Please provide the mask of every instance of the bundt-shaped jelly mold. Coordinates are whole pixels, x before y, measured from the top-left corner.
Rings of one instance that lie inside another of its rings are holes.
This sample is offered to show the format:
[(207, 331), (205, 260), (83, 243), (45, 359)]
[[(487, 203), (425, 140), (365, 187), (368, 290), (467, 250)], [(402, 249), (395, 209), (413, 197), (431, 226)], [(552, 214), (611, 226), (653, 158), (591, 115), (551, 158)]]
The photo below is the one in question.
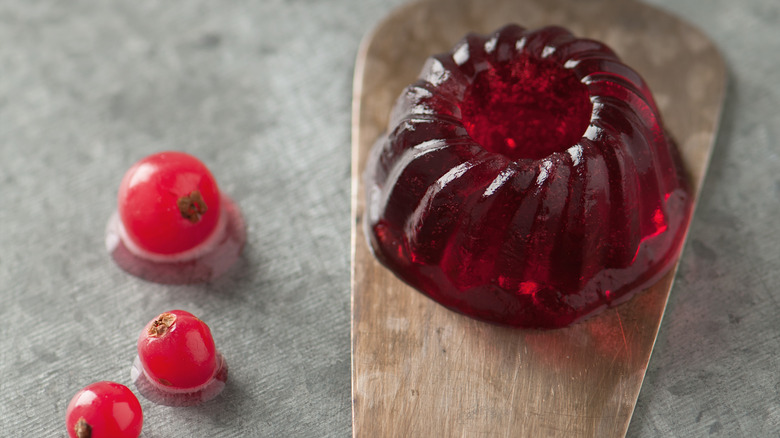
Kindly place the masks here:
[(373, 147), (366, 169), (366, 230), (375, 255), (401, 279), (449, 308), (482, 320), (521, 327), (551, 328), (565, 326), (622, 301), (655, 282), (672, 267), (680, 251), (691, 208), (689, 186), (675, 146), (662, 127), (659, 113), (645, 81), (601, 42), (577, 38), (565, 29), (553, 26), (531, 31), (511, 24), (488, 36), (468, 35), (450, 52), (429, 58), (417, 82), (404, 89), (391, 114), (389, 132)]

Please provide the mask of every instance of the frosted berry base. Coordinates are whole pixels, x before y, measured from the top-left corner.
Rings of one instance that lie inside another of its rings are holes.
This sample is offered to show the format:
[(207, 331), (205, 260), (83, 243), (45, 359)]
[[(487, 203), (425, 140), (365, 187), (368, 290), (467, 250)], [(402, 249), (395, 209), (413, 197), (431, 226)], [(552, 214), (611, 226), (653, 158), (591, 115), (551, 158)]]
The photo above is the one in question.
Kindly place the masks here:
[(145, 280), (165, 284), (187, 284), (208, 282), (224, 274), (238, 259), (246, 241), (245, 222), (236, 203), (222, 194), (222, 212), (225, 223), (220, 236), (203, 252), (185, 260), (157, 260), (145, 257), (132, 250), (130, 246), (122, 236), (119, 215), (114, 213), (108, 223), (106, 234), (106, 246), (116, 264), (127, 272)]
[(228, 366), (223, 356), (218, 352), (216, 357), (218, 368), (214, 376), (208, 383), (201, 387), (193, 390), (189, 389), (175, 389), (163, 387), (149, 379), (145, 373), (139, 357), (137, 355), (131, 369), (131, 378), (140, 394), (149, 400), (155, 403), (167, 406), (181, 407), (182, 406), (195, 406), (213, 399), (221, 393), (225, 387), (228, 376)]

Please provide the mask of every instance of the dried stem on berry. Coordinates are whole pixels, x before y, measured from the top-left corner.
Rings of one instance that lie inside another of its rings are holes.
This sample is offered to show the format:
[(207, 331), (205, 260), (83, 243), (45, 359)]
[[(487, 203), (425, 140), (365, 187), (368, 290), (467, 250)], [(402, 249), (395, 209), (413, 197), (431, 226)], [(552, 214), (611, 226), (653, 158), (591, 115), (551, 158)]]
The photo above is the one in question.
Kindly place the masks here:
[(182, 217), (193, 223), (197, 223), (202, 215), (208, 210), (208, 208), (199, 191), (195, 190), (188, 195), (183, 196), (177, 200), (177, 204)]
[(148, 335), (151, 337), (160, 337), (164, 335), (177, 318), (175, 314), (169, 313), (163, 313), (152, 323), (148, 330)]
[(91, 438), (92, 432), (92, 428), (83, 417), (80, 417), (74, 428), (77, 438)]

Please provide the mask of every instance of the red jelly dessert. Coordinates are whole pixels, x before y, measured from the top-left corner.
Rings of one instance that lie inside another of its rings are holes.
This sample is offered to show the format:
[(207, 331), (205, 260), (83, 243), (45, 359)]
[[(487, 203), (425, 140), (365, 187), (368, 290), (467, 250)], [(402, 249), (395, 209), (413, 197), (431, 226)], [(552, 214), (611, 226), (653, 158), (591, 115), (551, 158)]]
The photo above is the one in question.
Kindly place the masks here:
[(127, 171), (120, 185), (118, 196), (118, 211), (109, 223), (107, 245), (116, 262), (128, 272), (146, 279), (163, 283), (190, 283), (210, 280), (222, 274), (237, 260), (245, 240), (244, 223), (237, 206), (226, 196), (220, 192), (212, 174), (200, 160), (186, 153), (171, 151), (151, 155), (139, 161)]
[(680, 251), (691, 208), (691, 194), (676, 147), (662, 127), (660, 116), (647, 85), (636, 72), (622, 63), (611, 49), (597, 41), (577, 38), (558, 26), (529, 31), (512, 24), (488, 36), (468, 35), (450, 52), (429, 58), (417, 82), (406, 88), (392, 110), (389, 133), (373, 148), (367, 166), (367, 234), (377, 258), (402, 279), (448, 308), (482, 320), (521, 327), (550, 328), (565, 326), (620, 302), (654, 283), (673, 266)]

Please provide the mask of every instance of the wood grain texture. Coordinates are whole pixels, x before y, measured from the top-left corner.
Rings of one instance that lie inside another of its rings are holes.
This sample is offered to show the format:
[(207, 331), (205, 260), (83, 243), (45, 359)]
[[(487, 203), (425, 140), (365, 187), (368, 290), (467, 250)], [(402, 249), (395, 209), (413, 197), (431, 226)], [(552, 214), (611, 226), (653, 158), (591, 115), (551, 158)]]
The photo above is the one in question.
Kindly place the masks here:
[(494, 326), (451, 312), (404, 284), (374, 259), (364, 236), (362, 218), (364, 210), (363, 167), (370, 148), (385, 129), (390, 108), (403, 87), (414, 80), (427, 56), (448, 50), (467, 32), (488, 33), (510, 22), (531, 28), (552, 24), (568, 27), (576, 35), (604, 41), (649, 82), (668, 129), (677, 141), (698, 195), (709, 159), (725, 92), (726, 68), (714, 45), (700, 31), (666, 13), (637, 2), (616, 0), (426, 0), (406, 5), (387, 17), (364, 41), (357, 59), (353, 104), (352, 359), (353, 433), (355, 437), (511, 437), (601, 437), (624, 436), (641, 386), (675, 273), (671, 272), (651, 288), (626, 303), (569, 328), (549, 331), (523, 330)]

